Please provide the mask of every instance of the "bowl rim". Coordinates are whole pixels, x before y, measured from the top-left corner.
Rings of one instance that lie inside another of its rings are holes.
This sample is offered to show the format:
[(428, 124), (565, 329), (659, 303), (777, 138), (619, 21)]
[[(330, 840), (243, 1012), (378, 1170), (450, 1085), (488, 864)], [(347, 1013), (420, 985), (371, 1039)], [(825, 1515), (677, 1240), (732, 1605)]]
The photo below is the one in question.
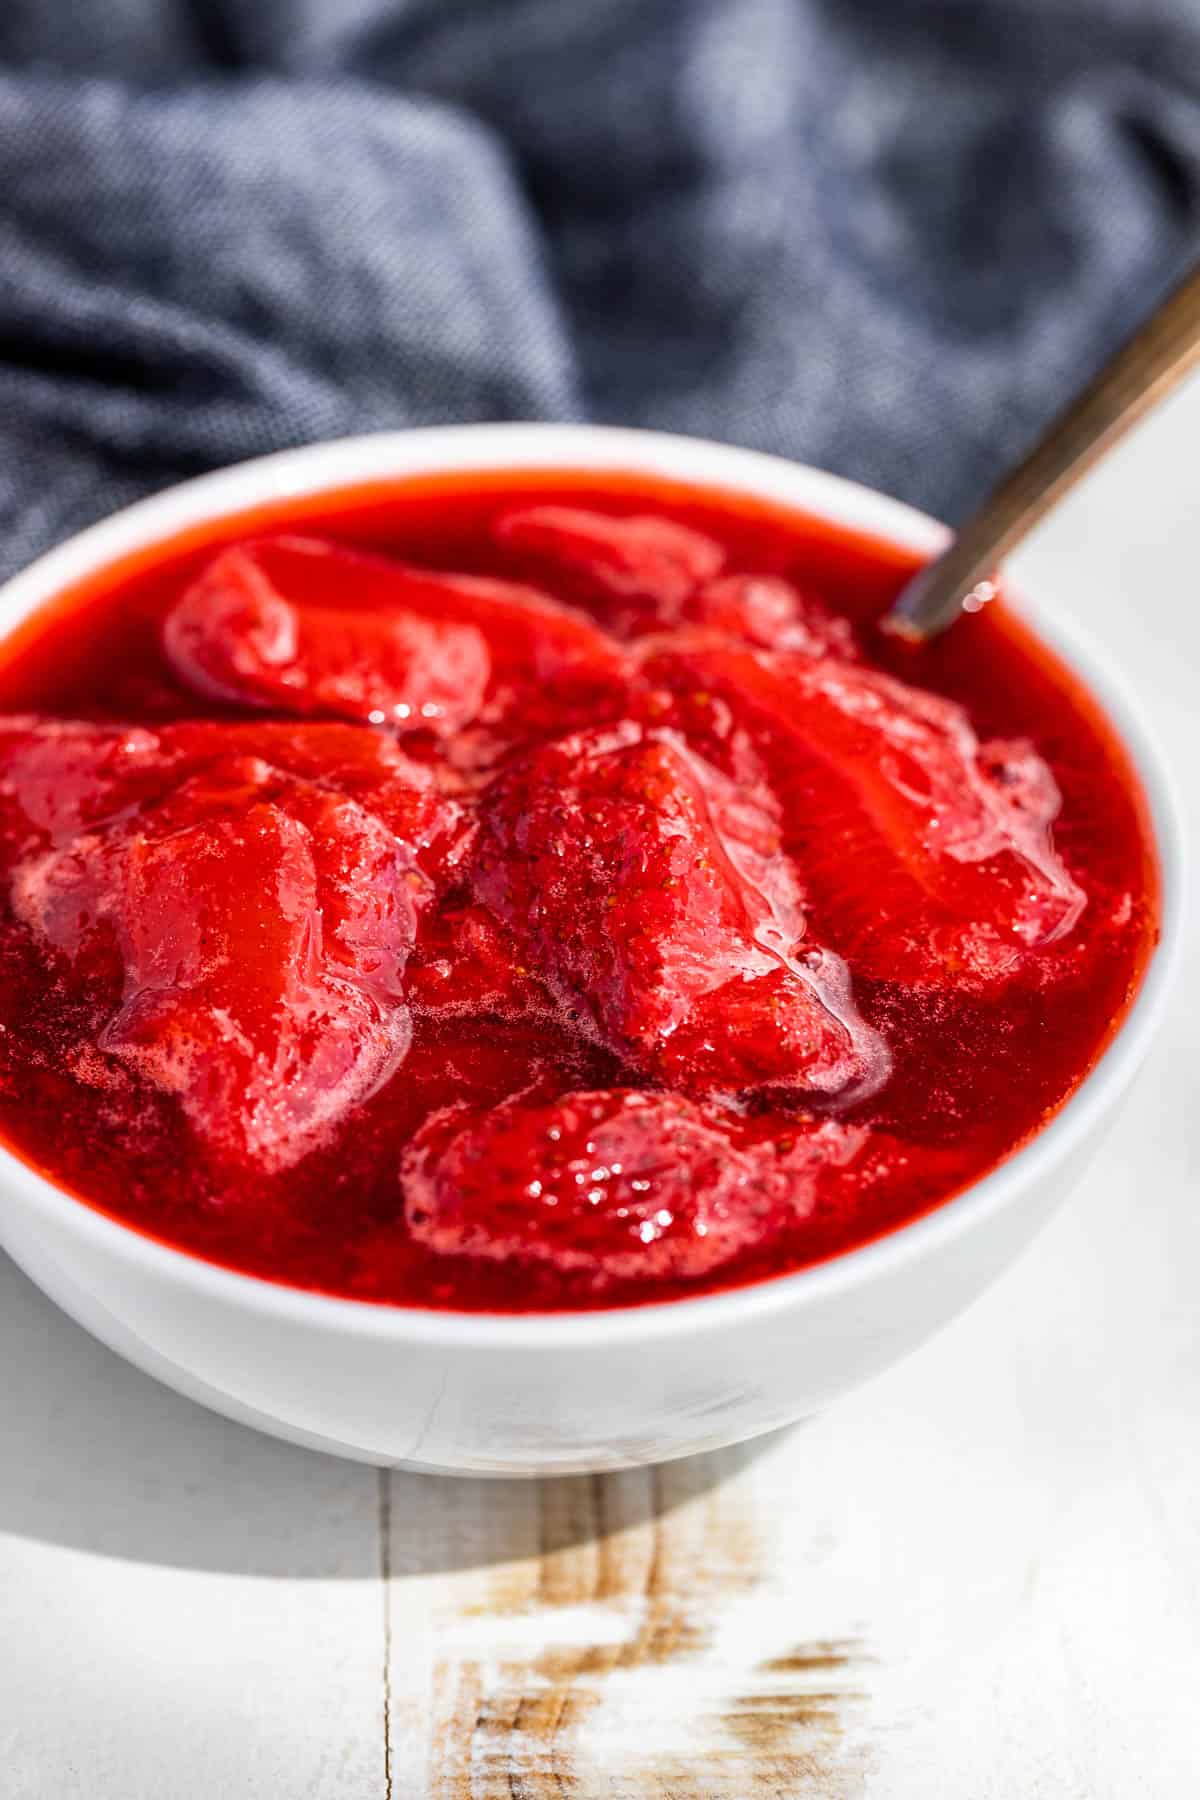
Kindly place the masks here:
[[(1045, 1126), (995, 1168), (929, 1212), (819, 1263), (739, 1287), (667, 1301), (585, 1311), (518, 1314), (455, 1311), (324, 1295), (225, 1267), (124, 1224), (51, 1181), (0, 1141), (0, 1206), (11, 1192), (52, 1222), (156, 1278), (264, 1316), (414, 1346), (538, 1350), (651, 1342), (759, 1320), (851, 1292), (936, 1252), (995, 1214), (1065, 1162), (1098, 1126), (1142, 1060), (1165, 1006), (1182, 937), (1185, 906), (1182, 827), (1171, 776), (1137, 701), (1088, 634), (1028, 606), (1018, 590), (1022, 615), (1083, 679), (1129, 753), (1147, 801), (1159, 864), (1162, 904), (1161, 931), (1128, 1014), (1088, 1075)], [(374, 432), (271, 453), (192, 479), (128, 506), (48, 551), (0, 587), (0, 639), (49, 600), (106, 564), (199, 525), (277, 502), (328, 495), (357, 486), (447, 474), (561, 467), (565, 474), (593, 470), (656, 476), (703, 488), (748, 494), (921, 553), (933, 554), (947, 541), (947, 528), (907, 504), (841, 477), (769, 454), (677, 434), (587, 424), (485, 423)]]

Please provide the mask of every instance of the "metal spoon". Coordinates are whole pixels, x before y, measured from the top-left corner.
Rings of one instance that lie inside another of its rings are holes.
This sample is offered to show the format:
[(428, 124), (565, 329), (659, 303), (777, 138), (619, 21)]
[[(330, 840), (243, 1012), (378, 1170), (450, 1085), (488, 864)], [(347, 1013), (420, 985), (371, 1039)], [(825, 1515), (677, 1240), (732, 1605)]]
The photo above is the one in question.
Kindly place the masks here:
[(883, 621), (885, 630), (918, 644), (946, 629), (964, 611), (978, 611), (996, 592), (991, 579), (999, 563), (1076, 482), (1153, 406), (1170, 392), (1200, 357), (1200, 268), (1197, 264), (1112, 357), (1076, 399), (1052, 422), (1034, 448), (994, 489), (960, 529), (948, 549), (910, 580)]

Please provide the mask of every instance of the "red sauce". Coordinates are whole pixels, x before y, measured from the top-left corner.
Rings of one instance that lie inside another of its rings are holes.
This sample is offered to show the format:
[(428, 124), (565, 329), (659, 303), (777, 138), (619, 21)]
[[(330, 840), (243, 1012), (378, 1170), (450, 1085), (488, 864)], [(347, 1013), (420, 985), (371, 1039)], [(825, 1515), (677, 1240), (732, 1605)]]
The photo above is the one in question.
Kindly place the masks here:
[(555, 473), (417, 480), (256, 510), (117, 563), (63, 596), (0, 645), (0, 1117), (9, 1147), (85, 1201), (156, 1238), (261, 1277), (366, 1300), (469, 1310), (534, 1311), (653, 1302), (778, 1275), (864, 1243), (934, 1207), (1027, 1141), (1085, 1077), (1130, 1005), (1157, 934), (1157, 880), (1145, 805), (1125, 752), (1087, 691), (1000, 603), (918, 651), (882, 637), (875, 623), (914, 565), (904, 552), (755, 500), (634, 477)]

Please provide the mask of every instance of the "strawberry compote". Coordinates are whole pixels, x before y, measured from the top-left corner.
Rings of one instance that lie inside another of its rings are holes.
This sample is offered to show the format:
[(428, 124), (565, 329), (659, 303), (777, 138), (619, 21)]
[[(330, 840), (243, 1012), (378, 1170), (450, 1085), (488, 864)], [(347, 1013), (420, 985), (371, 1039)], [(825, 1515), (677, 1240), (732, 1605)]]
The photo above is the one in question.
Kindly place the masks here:
[(85, 1201), (162, 1240), (259, 1276), (371, 1301), (474, 1310), (541, 1311), (665, 1300), (784, 1273), (873, 1239), (960, 1190), (1034, 1134), (1092, 1067), (1135, 994), (1157, 930), (1157, 883), (1145, 807), (1127, 757), (1089, 695), (1000, 603), (921, 650), (885, 638), (877, 622), (913, 565), (904, 553), (755, 501), (635, 478), (560, 474), (457, 477), (358, 490), (209, 525), (90, 578), (0, 646), (0, 1129), (13, 1150)]

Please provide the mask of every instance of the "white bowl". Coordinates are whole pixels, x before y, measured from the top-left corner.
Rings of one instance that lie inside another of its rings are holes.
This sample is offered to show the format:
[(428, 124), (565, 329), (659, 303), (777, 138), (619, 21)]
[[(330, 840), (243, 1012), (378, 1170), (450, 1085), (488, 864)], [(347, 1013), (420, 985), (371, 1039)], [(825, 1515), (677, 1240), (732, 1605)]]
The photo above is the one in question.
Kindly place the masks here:
[[(1163, 872), (1163, 933), (1131, 1012), (1096, 1068), (1047, 1127), (1007, 1162), (929, 1215), (831, 1261), (747, 1288), (673, 1303), (595, 1313), (524, 1316), (473, 1315), (380, 1306), (319, 1296), (229, 1271), (151, 1240), (77, 1201), (0, 1147), (0, 1241), (27, 1273), (76, 1320), (123, 1356), (192, 1399), (284, 1438), (363, 1460), (436, 1470), (513, 1475), (610, 1469), (693, 1453), (748, 1438), (809, 1414), (897, 1360), (958, 1313), (1007, 1266), (1061, 1201), (1143, 1058), (1162, 1009), (1182, 918), (1180, 835), (1162, 766), (1139, 718), (1096, 655), (1056, 628), (1048, 633), (1104, 704), (1131, 752), (1151, 807)], [(6, 633), (50, 598), (109, 562), (203, 522), (271, 502), (409, 474), (506, 468), (625, 469), (761, 496), (927, 553), (940, 547), (945, 531), (924, 516), (859, 486), (774, 458), (681, 437), (580, 426), (459, 426), (367, 436), (271, 456), (190, 482), (120, 513), (45, 556), (0, 590), (0, 632)]]

